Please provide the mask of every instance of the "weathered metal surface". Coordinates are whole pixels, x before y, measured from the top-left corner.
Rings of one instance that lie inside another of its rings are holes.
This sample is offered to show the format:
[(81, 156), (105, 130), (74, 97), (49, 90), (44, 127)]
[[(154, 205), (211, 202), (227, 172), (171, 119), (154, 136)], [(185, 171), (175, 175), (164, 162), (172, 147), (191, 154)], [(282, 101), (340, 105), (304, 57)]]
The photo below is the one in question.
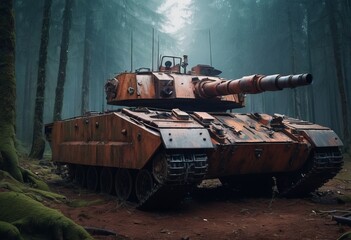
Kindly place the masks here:
[(182, 120), (189, 120), (189, 116), (190, 117), (188, 113), (185, 112), (180, 110), (181, 109), (172, 109), (172, 113), (177, 119)]
[(195, 121), (191, 119), (185, 120), (180, 120), (174, 115), (170, 112), (156, 111), (138, 112), (127, 109), (123, 109), (123, 112), (137, 121), (141, 123), (150, 124), (148, 125), (154, 126), (158, 128), (189, 128), (187, 129), (196, 128), (203, 128), (200, 124)]
[(102, 115), (77, 118), (72, 120), (60, 121), (54, 123), (51, 144), (53, 151), (52, 155), (54, 161), (87, 165), (132, 168), (141, 169), (151, 157), (161, 144), (161, 140), (158, 133), (134, 122), (129, 120), (127, 117), (120, 113), (112, 113)]
[(143, 74), (145, 75), (138, 74), (140, 75), (136, 75), (137, 85), (137, 90), (136, 94), (137, 98), (150, 99), (154, 99), (155, 97), (154, 79), (152, 75), (148, 74)]
[(252, 118), (251, 114), (211, 114), (215, 120), (211, 124), (217, 124), (217, 128), (210, 128), (212, 135), (212, 142), (216, 145), (215, 149), (209, 158), (209, 171), (208, 175), (210, 178), (217, 175), (223, 176), (241, 174), (265, 173), (276, 172), (286, 172), (293, 171), (302, 166), (309, 154), (310, 148), (310, 144), (302, 140), (298, 141), (293, 139), (288, 135), (282, 131), (275, 131), (269, 124), (272, 117), (265, 114), (260, 116), (260, 120)]
[(120, 75), (116, 78), (118, 79), (120, 84), (119, 85), (116, 92), (116, 98), (119, 99), (123, 99), (127, 100), (134, 99), (137, 97), (137, 86), (136, 75), (131, 73), (125, 73)]
[(213, 147), (209, 133), (206, 129), (192, 129), (174, 128), (169, 129), (160, 129), (160, 134), (161, 134), (164, 146), (167, 149), (212, 149)]
[(312, 76), (309, 74), (291, 75), (287, 76), (273, 75), (268, 76), (258, 75), (247, 76), (236, 80), (226, 80), (210, 74), (206, 76), (187, 74), (179, 74), (179, 72), (167, 71), (159, 72), (123, 73), (118, 75), (107, 83), (105, 86), (108, 104), (130, 106), (140, 106), (161, 108), (170, 110), (176, 108), (195, 111), (200, 109), (212, 111), (221, 111), (245, 106), (244, 98), (244, 94), (248, 93), (252, 94), (267, 91), (272, 91), (281, 90), (284, 88), (292, 88), (307, 85), (312, 82)]
[[(218, 178), (228, 183), (249, 179), (259, 187), (264, 185), (256, 181), (251, 176), (274, 178), (285, 196), (311, 192), (338, 173), (342, 165), (342, 156), (339, 149), (343, 144), (338, 136), (329, 128), (277, 114), (272, 115), (255, 113), (243, 114), (228, 113), (228, 109), (244, 107), (246, 94), (253, 94), (265, 91), (274, 91), (306, 85), (312, 83), (312, 75), (306, 74), (285, 76), (275, 75), (268, 76), (254, 75), (235, 80), (227, 80), (216, 76), (221, 72), (211, 66), (199, 65), (193, 68), (191, 72), (186, 74), (187, 58), (170, 57), (172, 61), (165, 62), (165, 66), (160, 66), (158, 72), (147, 71), (132, 73), (122, 73), (107, 82), (105, 86), (108, 104), (134, 107), (124, 108), (119, 111), (78, 117), (46, 125), (45, 133), (52, 148), (52, 157), (55, 162), (67, 164), (78, 172), (78, 180), (83, 184), (85, 171), (83, 165), (87, 165), (97, 173), (102, 169), (101, 175), (105, 175), (103, 183), (113, 187), (112, 176), (116, 169), (123, 169), (128, 179), (119, 176), (117, 186), (130, 185), (120, 191), (127, 193), (119, 198), (128, 199), (131, 189), (136, 189), (139, 202), (139, 206), (164, 204), (168, 201), (158, 201), (157, 198), (172, 194), (171, 199), (181, 199), (189, 184), (197, 185), (203, 178)], [(97, 186), (97, 177), (94, 182), (91, 178), (90, 186)], [(180, 67), (184, 68), (184, 74), (180, 72)]]
[(205, 124), (203, 125), (207, 125), (209, 124), (215, 120), (215, 118), (206, 112), (194, 112), (194, 117), (200, 121), (200, 123)]
[(343, 144), (340, 138), (336, 135), (334, 131), (327, 129), (329, 130), (306, 130), (302, 131), (302, 133), (308, 140), (312, 142), (315, 147), (339, 147), (343, 145)]
[(309, 150), (306, 145), (296, 144), (286, 144), (282, 143), (270, 144), (248, 144), (236, 145), (218, 146), (209, 157), (209, 161), (208, 178), (224, 176), (250, 174), (261, 174), (279, 172), (291, 172), (301, 167), (308, 157)]
[(155, 81), (155, 88), (156, 98), (161, 99), (165, 98), (166, 99), (173, 98), (176, 96), (176, 92), (174, 86), (175, 85), (173, 76), (172, 76), (169, 74), (158, 72), (160, 73), (153, 73)]
[(312, 75), (308, 74), (301, 74), (299, 75), (291, 75), (287, 76), (273, 75), (267, 76), (257, 75), (247, 76), (240, 79), (234, 80), (221, 80), (210, 78), (205, 78), (200, 81), (196, 84), (195, 88), (197, 95), (201, 98), (209, 98), (219, 96), (232, 94), (247, 93), (253, 94), (260, 93), (266, 91), (274, 91), (281, 90), (285, 88), (294, 88), (300, 86), (308, 85), (312, 83)]
[[(53, 161), (68, 162), (79, 164), (141, 169), (162, 144), (165, 149), (214, 149), (208, 158), (209, 168), (207, 177), (223, 176), (239, 174), (244, 174), (278, 172), (290, 172), (302, 167), (308, 156), (312, 145), (318, 147), (341, 146), (342, 142), (332, 130), (318, 125), (301, 122), (297, 123), (290, 119), (285, 120), (284, 129), (275, 130), (270, 125), (273, 117), (266, 114), (257, 115), (245, 114), (211, 114), (204, 112), (195, 112), (192, 116), (178, 109), (172, 112), (154, 111), (134, 111), (123, 108), (123, 112), (79, 118), (55, 123), (52, 135), (52, 144), (60, 147), (53, 147)], [(146, 126), (157, 127), (156, 131)], [(313, 130), (306, 130), (309, 126)]]
[[(106, 84), (105, 88), (107, 95), (107, 100), (108, 104), (116, 105), (133, 106), (158, 107), (165, 109), (169, 109), (178, 108), (187, 110), (188, 109), (205, 108), (213, 111), (217, 110), (217, 111), (231, 108), (244, 107), (244, 98), (239, 94), (235, 94), (223, 96), (222, 97), (204, 101), (195, 94), (195, 84), (205, 77), (174, 73), (160, 72), (147, 72), (140, 74), (123, 73), (118, 75)], [(220, 81), (220, 78), (216, 77), (211, 77), (215, 80)]]
[(294, 141), (288, 136), (280, 131), (275, 131), (271, 128), (269, 124), (265, 125), (253, 119), (249, 115), (243, 114), (230, 114), (218, 115), (212, 114), (217, 120), (219, 125), (225, 128), (224, 132), (226, 141), (230, 143), (282, 143), (284, 142), (291, 143)]

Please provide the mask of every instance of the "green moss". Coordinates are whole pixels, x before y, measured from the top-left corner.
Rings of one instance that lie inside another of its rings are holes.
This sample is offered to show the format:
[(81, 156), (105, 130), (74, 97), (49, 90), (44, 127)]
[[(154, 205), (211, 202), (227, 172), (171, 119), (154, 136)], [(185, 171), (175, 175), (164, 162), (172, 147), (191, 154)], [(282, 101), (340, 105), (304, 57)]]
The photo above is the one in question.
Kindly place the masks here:
[(93, 239), (82, 227), (78, 225), (58, 211), (47, 207), (21, 193), (7, 192), (0, 192), (0, 202), (2, 203), (0, 206), (0, 219), (12, 224), (17, 227), (23, 236), (30, 235), (34, 235), (38, 237), (38, 239)]
[(44, 197), (45, 198), (50, 200), (54, 200), (56, 202), (61, 202), (66, 199), (65, 196), (54, 193), (47, 191), (42, 190), (33, 188), (26, 185), (20, 182), (19, 182), (6, 172), (0, 170), (0, 188), (7, 189), (7, 190), (19, 193), (23, 193), (32, 198), (38, 201), (42, 201)]
[(1, 168), (7, 171), (15, 178), (20, 181), (22, 181), (22, 175), (18, 168), (18, 159), (14, 144), (15, 136), (15, 108), (16, 96), (15, 67), (15, 41), (14, 36), (15, 32), (14, 25), (14, 18), (12, 12), (13, 8), (12, 1), (1, 1), (0, 12), (1, 19), (0, 30), (1, 41), (0, 50), (0, 108), (1, 112), (0, 117), (0, 134), (1, 132), (0, 142)]
[(0, 140), (0, 153), (2, 156), (2, 170), (4, 170), (8, 172), (15, 178), (19, 181), (23, 181), (23, 178), (20, 170), (18, 167), (18, 157), (13, 142), (12, 143), (12, 144), (8, 142), (5, 143)]
[(0, 221), (0, 239), (13, 240), (21, 240), (23, 239), (21, 236), (19, 231), (17, 227), (11, 224), (6, 222)]
[(345, 233), (336, 240), (351, 240), (351, 232), (347, 232)]
[(7, 172), (0, 170), (0, 188), (3, 188), (11, 191), (18, 192), (22, 192), (23, 184), (19, 182), (15, 179)]
[(104, 202), (105, 201), (101, 199), (91, 200), (93, 201), (79, 200), (76, 199), (71, 201), (66, 205), (69, 205), (71, 207), (75, 207), (77, 208), (82, 207), (86, 207), (100, 204)]
[(10, 191), (16, 192), (23, 193), (22, 189), (19, 188), (15, 185), (11, 183), (4, 181), (0, 181), (0, 188), (9, 190)]
[[(30, 191), (33, 193), (37, 193), (37, 195), (39, 194), (41, 196), (54, 201), (57, 202), (61, 202), (66, 199), (66, 197), (62, 195), (51, 192), (41, 190), (37, 189), (31, 189)], [(27, 196), (27, 193), (26, 194)]]
[(351, 203), (351, 195), (339, 195), (341, 196), (337, 196), (337, 198), (338, 202), (343, 203)]
[(21, 169), (22, 174), (25, 182), (26, 182), (30, 183), (32, 187), (42, 190), (46, 191), (50, 191), (49, 187), (45, 182), (41, 180), (35, 175), (30, 171), (25, 169)]

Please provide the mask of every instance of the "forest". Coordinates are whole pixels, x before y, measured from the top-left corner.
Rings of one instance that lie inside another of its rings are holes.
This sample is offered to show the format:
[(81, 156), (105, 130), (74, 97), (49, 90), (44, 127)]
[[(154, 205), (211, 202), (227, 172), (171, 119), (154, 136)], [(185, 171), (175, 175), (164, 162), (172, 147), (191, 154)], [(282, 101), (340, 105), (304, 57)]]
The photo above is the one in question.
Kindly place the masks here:
[[(36, 99), (43, 98), (40, 105), (43, 125), (59, 118), (64, 119), (80, 115), (87, 111), (104, 111), (116, 108), (105, 104), (104, 82), (120, 72), (131, 71), (141, 67), (156, 67), (160, 55), (189, 55), (189, 66), (200, 64), (209, 64), (222, 71), (222, 77), (234, 79), (253, 74), (294, 74), (308, 72), (314, 75), (314, 83), (309, 87), (278, 92), (269, 92), (247, 97), (246, 108), (233, 110), (241, 112), (255, 112), (278, 113), (310, 121), (330, 127), (340, 135), (346, 144), (350, 141), (350, 117), (351, 37), (351, 1), (342, 0), (338, 1), (300, 0), (289, 1), (271, 0), (246, 0), (234, 1), (226, 0), (184, 1), (178, 2), (149, 0), (145, 1), (131, 0), (91, 1), (68, 0), (64, 1), (27, 1), (15, 0), (14, 4), (16, 41), (16, 81), (17, 85), (16, 116), (16, 137), (29, 149), (41, 128), (34, 124), (35, 112)], [(61, 99), (55, 104), (56, 98)]]
[[(239, 113), (277, 113), (319, 124), (331, 128), (343, 141), (343, 153), (350, 152), (351, 93), (351, 0), (185, 0), (181, 1), (169, 0), (108, 0), (64, 0), (3, 0), (0, 4), (0, 156), (0, 180), (11, 179), (21, 182), (30, 182), (42, 191), (48, 190), (48, 186), (26, 169), (18, 166), (18, 152), (32, 159), (41, 159), (51, 153), (44, 131), (45, 124), (90, 113), (116, 110), (122, 106), (107, 105), (104, 86), (106, 81), (123, 72), (133, 72), (140, 68), (157, 69), (162, 56), (189, 56), (189, 68), (198, 64), (207, 64), (223, 71), (220, 76), (226, 79), (235, 79), (254, 74), (270, 75), (275, 74), (286, 75), (304, 73), (312, 73), (314, 83), (307, 87), (247, 95), (245, 108), (230, 110)], [(53, 231), (59, 235), (64, 232), (76, 239), (91, 239), (87, 232), (57, 211), (45, 207), (27, 196), (14, 195), (10, 194), (0, 194), (0, 201), (10, 202), (17, 197), (16, 204), (23, 205), (24, 210), (19, 210), (18, 217), (27, 216), (26, 205), (33, 205), (33, 218), (41, 218), (41, 213), (49, 218), (43, 218), (38, 225), (52, 221), (57, 218), (63, 219), (59, 228)], [(5, 224), (0, 217), (0, 237), (4, 228), (13, 229), (6, 224), (14, 217), (6, 214)], [(0, 193), (8, 186), (0, 181)], [(14, 225), (24, 227), (27, 222), (23, 221)], [(22, 193), (28, 188), (14, 187)], [(3, 214), (7, 206), (2, 204), (0, 209)], [(49, 198), (60, 198), (56, 194)]]

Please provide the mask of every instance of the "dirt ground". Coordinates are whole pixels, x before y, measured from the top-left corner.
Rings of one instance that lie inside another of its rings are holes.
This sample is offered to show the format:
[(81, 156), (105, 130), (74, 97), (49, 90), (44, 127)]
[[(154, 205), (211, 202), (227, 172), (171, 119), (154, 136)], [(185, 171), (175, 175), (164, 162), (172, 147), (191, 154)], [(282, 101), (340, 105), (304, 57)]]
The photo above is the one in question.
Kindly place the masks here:
[(351, 158), (345, 154), (345, 164), (343, 170), (333, 179), (324, 186), (312, 197), (301, 199), (291, 199), (251, 198), (242, 197), (219, 186), (215, 189), (216, 181), (210, 182), (211, 188), (202, 188), (197, 194), (187, 197), (184, 202), (179, 208), (167, 211), (146, 212), (135, 209), (132, 204), (121, 204), (112, 196), (108, 196), (83, 190), (58, 178), (49, 179), (50, 186), (53, 191), (67, 196), (67, 203), (46, 203), (51, 207), (56, 208), (79, 224), (83, 226), (109, 230), (119, 234), (115, 236), (92, 235), (97, 239), (177, 239), (181, 240), (206, 239), (326, 239), (337, 239), (345, 232), (351, 230), (349, 226), (337, 224), (332, 218), (332, 214), (342, 215), (344, 211), (351, 210)]

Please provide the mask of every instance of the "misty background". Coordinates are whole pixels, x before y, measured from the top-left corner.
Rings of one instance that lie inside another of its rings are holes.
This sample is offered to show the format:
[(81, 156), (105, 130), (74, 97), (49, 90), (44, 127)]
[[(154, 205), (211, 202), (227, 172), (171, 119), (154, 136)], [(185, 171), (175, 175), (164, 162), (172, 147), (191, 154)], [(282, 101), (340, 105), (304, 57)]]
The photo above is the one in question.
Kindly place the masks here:
[[(43, 123), (52, 122), (55, 98), (55, 90), (59, 73), (65, 7), (70, 2), (69, 12), (71, 13), (62, 113), (62, 119), (82, 115), (82, 83), (84, 78), (89, 81), (87, 107), (89, 111), (103, 111), (117, 108), (105, 104), (104, 83), (119, 72), (132, 71), (141, 67), (156, 68), (159, 55), (189, 56), (189, 69), (197, 64), (208, 64), (222, 71), (221, 78), (236, 79), (247, 75), (258, 74), (269, 75), (278, 73), (284, 75), (311, 72), (315, 79), (311, 86), (274, 92), (269, 92), (246, 97), (246, 107), (242, 109), (235, 109), (236, 112), (253, 112), (278, 113), (314, 122), (332, 128), (344, 141), (349, 138), (351, 77), (351, 0), (184, 0), (180, 1), (170, 0), (52, 0), (50, 8), (50, 20), (47, 53), (46, 76)], [(46, 0), (15, 0), (16, 42), (17, 120), (16, 126), (17, 138), (26, 146), (30, 146), (33, 136), (33, 125), (38, 73), (39, 51), (41, 39), (44, 5)]]

